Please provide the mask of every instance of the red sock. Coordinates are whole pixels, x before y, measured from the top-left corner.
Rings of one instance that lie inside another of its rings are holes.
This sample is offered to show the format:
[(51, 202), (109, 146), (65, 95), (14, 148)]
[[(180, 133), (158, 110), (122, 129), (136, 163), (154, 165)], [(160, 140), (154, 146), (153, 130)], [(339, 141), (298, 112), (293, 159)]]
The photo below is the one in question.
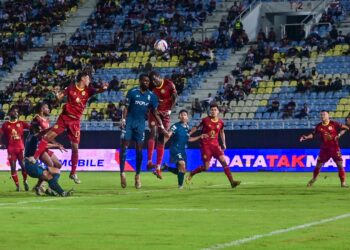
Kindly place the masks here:
[(224, 170), (225, 174), (230, 182), (231, 184), (233, 182), (233, 178), (229, 167), (227, 166), (223, 168), (225, 169)]
[(13, 172), (15, 173), (11, 173), (12, 178), (16, 185), (17, 186), (19, 186), (18, 175), (17, 176), (17, 171)]
[(157, 159), (156, 163), (158, 166), (161, 165), (162, 161), (163, 161), (164, 149), (164, 144), (158, 143), (157, 146)]
[(152, 138), (151, 137), (148, 141), (148, 156), (147, 160), (150, 161), (152, 161), (154, 149), (155, 147), (155, 140)]
[(318, 168), (316, 167), (313, 172), (313, 179), (316, 179), (318, 176), (320, 172), (321, 168)]
[(191, 174), (190, 172), (191, 176), (195, 176), (194, 175), (207, 170), (205, 168), (204, 166), (200, 166), (198, 167), (192, 171), (191, 170)]
[(24, 183), (27, 179), (27, 175), (26, 170), (25, 171), (23, 167), (22, 170), (22, 174)]
[(47, 149), (48, 141), (44, 140), (46, 139), (41, 139), (41, 141), (40, 141), (36, 151), (34, 155), (34, 158), (37, 159), (40, 157), (43, 152)]
[(74, 175), (76, 172), (76, 170), (78, 162), (79, 154), (78, 156), (78, 151), (73, 151), (72, 149), (71, 161), (72, 165), (70, 175)]
[(338, 171), (338, 175), (342, 183), (345, 182), (346, 178), (345, 168), (344, 170), (344, 168), (340, 168)]

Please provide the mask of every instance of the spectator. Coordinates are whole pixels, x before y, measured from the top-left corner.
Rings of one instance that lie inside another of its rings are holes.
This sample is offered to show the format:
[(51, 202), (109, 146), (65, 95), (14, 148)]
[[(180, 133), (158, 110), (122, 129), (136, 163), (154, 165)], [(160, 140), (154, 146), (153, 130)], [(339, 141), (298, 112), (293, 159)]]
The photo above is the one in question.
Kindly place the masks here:
[(295, 116), (297, 117), (295, 118), (297, 118), (301, 119), (306, 117), (309, 118), (310, 109), (309, 108), (307, 105), (307, 103), (304, 103), (303, 108), (301, 109), (299, 114)]
[(6, 115), (4, 111), (2, 110), (4, 109), (0, 109), (0, 119), (2, 122), (5, 118), (5, 114)]
[(273, 112), (277, 112), (279, 111), (280, 103), (277, 99), (274, 99), (271, 104), (269, 109), (266, 111), (271, 113)]
[(98, 113), (96, 109), (94, 108), (93, 108), (90, 114), (89, 120), (92, 121), (97, 121), (98, 119)]
[(200, 103), (198, 97), (197, 99), (196, 97), (194, 102), (192, 102), (192, 105), (191, 110), (193, 118), (195, 116), (200, 116), (197, 118), (200, 118), (202, 113), (203, 112), (202, 107)]
[(214, 96), (213, 98), (211, 93), (208, 93), (208, 97), (205, 99), (201, 101), (201, 104), (203, 108), (203, 110), (208, 111), (210, 105), (214, 100)]
[(119, 81), (116, 76), (113, 76), (113, 78), (110, 82), (108, 88), (108, 93), (110, 93), (112, 91), (118, 92), (122, 87)]

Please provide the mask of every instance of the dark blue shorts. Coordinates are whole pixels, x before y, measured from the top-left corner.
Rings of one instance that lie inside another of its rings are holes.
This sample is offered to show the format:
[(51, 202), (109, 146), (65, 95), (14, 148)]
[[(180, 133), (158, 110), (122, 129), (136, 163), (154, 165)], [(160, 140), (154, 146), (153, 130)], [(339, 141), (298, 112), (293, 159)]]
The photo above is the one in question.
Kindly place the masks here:
[(186, 152), (185, 150), (181, 150), (172, 148), (170, 148), (170, 161), (173, 163), (178, 163), (180, 161), (185, 161), (185, 162), (187, 166), (187, 157)]
[(121, 139), (129, 141), (133, 140), (134, 141), (137, 143), (141, 143), (144, 141), (145, 135), (145, 124), (133, 124), (130, 122), (126, 124), (125, 129), (122, 130)]
[(40, 178), (43, 174), (44, 171), (49, 169), (44, 165), (42, 164), (38, 161), (37, 160), (35, 164), (28, 162), (30, 161), (25, 160), (25, 168), (28, 175), (33, 178)]

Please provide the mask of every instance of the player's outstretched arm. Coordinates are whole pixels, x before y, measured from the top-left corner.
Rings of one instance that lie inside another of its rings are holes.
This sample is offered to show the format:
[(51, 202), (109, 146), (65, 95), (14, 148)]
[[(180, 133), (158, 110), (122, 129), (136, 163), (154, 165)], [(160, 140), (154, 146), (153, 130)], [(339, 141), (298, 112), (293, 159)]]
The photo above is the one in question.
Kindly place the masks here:
[(190, 130), (189, 135), (192, 135), (193, 134), (200, 129), (201, 129), (202, 125), (202, 123), (201, 123), (197, 125), (193, 127), (192, 126), (191, 132)]
[(301, 142), (315, 138), (314, 137), (314, 136), (312, 133), (308, 135), (303, 135), (301, 136), (299, 141)]
[(157, 123), (158, 123), (161, 130), (163, 134), (166, 134), (167, 132), (165, 129), (161, 119), (159, 116), (159, 113), (157, 109), (151, 109), (151, 113), (153, 114), (156, 119)]
[(101, 87), (97, 89), (96, 93), (99, 94), (97, 93), (101, 93), (107, 90), (109, 86), (109, 83), (104, 82)]
[(172, 130), (168, 130), (170, 131), (164, 131), (164, 134), (163, 132), (165, 139), (164, 144), (166, 144), (170, 139), (173, 134)]
[(200, 139), (208, 138), (209, 136), (206, 134), (201, 134), (201, 135), (193, 137), (190, 137), (188, 141), (189, 142), (194, 142)]

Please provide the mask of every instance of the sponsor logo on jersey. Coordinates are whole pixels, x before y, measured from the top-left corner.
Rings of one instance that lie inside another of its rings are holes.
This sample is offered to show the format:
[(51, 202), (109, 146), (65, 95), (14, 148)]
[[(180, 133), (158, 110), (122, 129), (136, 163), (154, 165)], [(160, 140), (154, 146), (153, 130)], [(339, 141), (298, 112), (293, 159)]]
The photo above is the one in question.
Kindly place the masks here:
[(142, 101), (136, 100), (135, 103), (137, 105), (144, 106), (148, 106), (148, 103), (144, 101)]

